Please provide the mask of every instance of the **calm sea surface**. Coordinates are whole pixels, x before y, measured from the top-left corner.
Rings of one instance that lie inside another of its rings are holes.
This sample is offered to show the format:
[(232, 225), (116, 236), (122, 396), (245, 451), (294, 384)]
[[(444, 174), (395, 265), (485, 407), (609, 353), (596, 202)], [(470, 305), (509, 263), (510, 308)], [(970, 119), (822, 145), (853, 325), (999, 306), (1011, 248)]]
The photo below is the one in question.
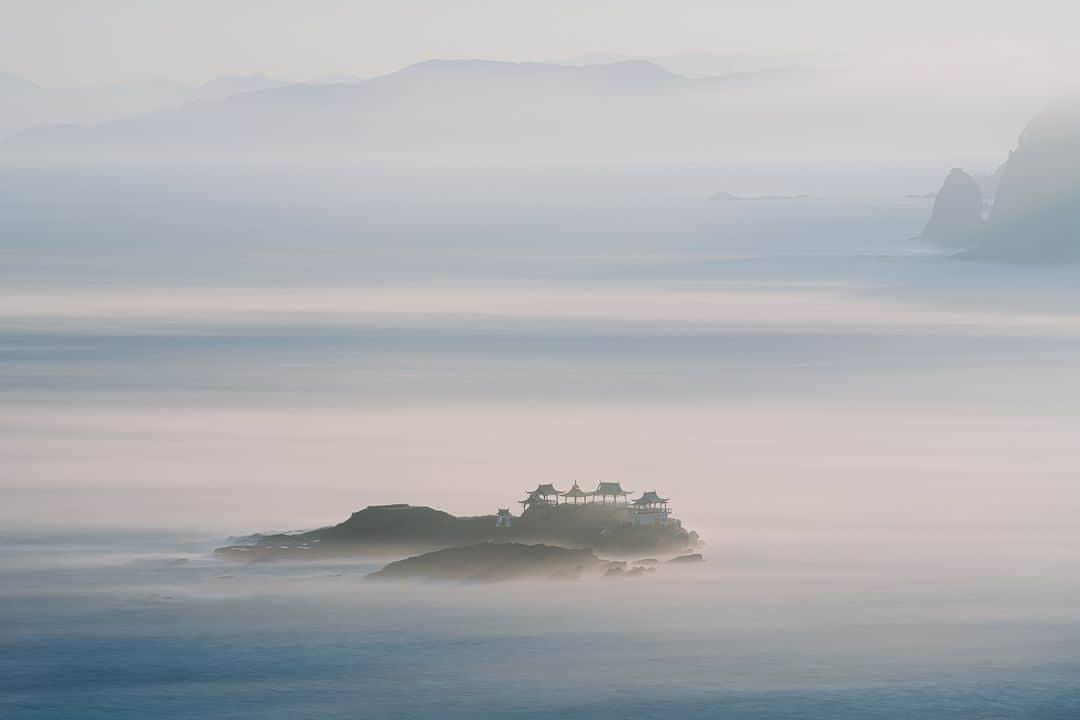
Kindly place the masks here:
[[(648, 185), (610, 178), (474, 179), (297, 172), (284, 177), (56, 168), (0, 171), (0, 717), (21, 720), (103, 718), (852, 718), (1080, 718), (1080, 380), (1080, 274), (1068, 268), (986, 266), (958, 261), (911, 242), (929, 208), (907, 197), (765, 199), (718, 207), (705, 199), (720, 187), (702, 172)], [(587, 486), (606, 480), (671, 496), (677, 516), (707, 539), (706, 563), (631, 580), (492, 585), (371, 584), (362, 578), (379, 563), (230, 565), (210, 553), (230, 535), (333, 524), (367, 503), (408, 502), (473, 514), (511, 506), (540, 481)]]
[(480, 586), (368, 583), (361, 578), (374, 564), (230, 566), (207, 559), (198, 538), (77, 535), (60, 544), (43, 538), (6, 539), (0, 604), (0, 710), (5, 718), (315, 718), (573, 717), (904, 718), (1072, 718), (1080, 711), (1080, 583), (1072, 578), (947, 577), (913, 572), (902, 565), (829, 561), (831, 542), (747, 542), (711, 551), (708, 565), (688, 570), (666, 568), (650, 579)]

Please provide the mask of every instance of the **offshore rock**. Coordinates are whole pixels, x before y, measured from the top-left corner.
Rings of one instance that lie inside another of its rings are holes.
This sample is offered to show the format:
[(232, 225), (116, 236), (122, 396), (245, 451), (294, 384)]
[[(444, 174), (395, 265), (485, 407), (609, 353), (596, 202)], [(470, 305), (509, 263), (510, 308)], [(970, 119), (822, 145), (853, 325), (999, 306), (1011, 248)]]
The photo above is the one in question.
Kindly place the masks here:
[(371, 579), (384, 580), (419, 579), (470, 582), (490, 582), (529, 579), (573, 579), (591, 570), (597, 570), (605, 563), (589, 550), (564, 548), (540, 544), (529, 545), (518, 543), (483, 543), (475, 545), (444, 549), (393, 562), (366, 577)]
[(949, 173), (941, 189), (937, 194), (930, 218), (920, 237), (923, 241), (950, 247), (967, 247), (977, 241), (977, 231), (982, 227), (983, 195), (975, 178), (959, 168), (954, 168)]

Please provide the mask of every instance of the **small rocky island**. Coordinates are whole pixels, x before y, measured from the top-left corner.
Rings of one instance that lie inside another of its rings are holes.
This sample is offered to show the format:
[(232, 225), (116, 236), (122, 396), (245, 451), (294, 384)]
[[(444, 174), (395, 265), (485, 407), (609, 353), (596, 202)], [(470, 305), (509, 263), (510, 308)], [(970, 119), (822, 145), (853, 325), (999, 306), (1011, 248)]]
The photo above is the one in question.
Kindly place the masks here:
[[(651, 557), (627, 568), (625, 558), (648, 556), (686, 557), (702, 545), (699, 536), (670, 515), (669, 500), (650, 490), (633, 501), (619, 483), (601, 483), (594, 492), (585, 492), (575, 483), (567, 492), (545, 483), (528, 493), (519, 516), (502, 507), (495, 514), (459, 517), (429, 507), (400, 504), (368, 506), (338, 525), (305, 532), (252, 535), (215, 551), (221, 557), (245, 561), (298, 560), (369, 556), (405, 555), (414, 556), (392, 563), (372, 576), (381, 578), (414, 577), (473, 580), (524, 577), (576, 577), (589, 572), (618, 574), (624, 570), (643, 574), (657, 562)], [(619, 559), (602, 561), (597, 553)]]

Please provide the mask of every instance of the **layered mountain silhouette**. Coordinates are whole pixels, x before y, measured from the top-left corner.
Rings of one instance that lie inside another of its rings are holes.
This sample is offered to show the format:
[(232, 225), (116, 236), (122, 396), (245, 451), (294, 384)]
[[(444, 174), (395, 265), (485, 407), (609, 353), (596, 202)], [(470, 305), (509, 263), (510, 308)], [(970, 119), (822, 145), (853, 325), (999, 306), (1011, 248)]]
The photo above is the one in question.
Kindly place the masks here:
[(0, 136), (33, 127), (78, 124), (98, 124), (134, 115), (199, 101), (211, 101), (243, 93), (285, 86), (285, 81), (261, 75), (221, 77), (199, 85), (165, 82), (151, 82), (139, 84), (119, 84), (64, 88), (45, 87), (15, 75), (0, 72)]
[(564, 65), (579, 66), (602, 65), (637, 59), (647, 61), (676, 74), (691, 78), (703, 78), (738, 73), (749, 73), (766, 70), (793, 69), (797, 68), (808, 69), (820, 64), (819, 59), (806, 55), (787, 54), (775, 55), (736, 54), (720, 54), (704, 52), (684, 52), (672, 54), (637, 58), (625, 55), (606, 53), (588, 53), (559, 62)]
[(195, 103), (89, 127), (41, 128), (20, 133), (4, 150), (66, 156), (82, 153), (195, 156), (201, 153), (222, 157), (231, 153), (313, 157), (412, 157), (424, 163), (448, 155), (469, 162), (478, 158), (498, 162), (510, 157), (528, 162), (579, 158), (634, 159), (652, 154), (668, 157), (680, 148), (686, 158), (699, 154), (723, 108), (728, 112), (723, 124), (750, 127), (745, 103), (724, 108), (723, 99), (755, 91), (755, 84), (772, 91), (804, 82), (793, 75), (768, 71), (691, 81), (644, 60), (583, 67), (473, 60), (434, 60), (366, 81), (335, 84), (302, 84), (237, 95), (217, 101)]
[(944, 111), (931, 118), (925, 109), (843, 91), (837, 71), (802, 67), (772, 67), (693, 79), (642, 59), (581, 66), (472, 60), (433, 60), (361, 82), (297, 84), (182, 105), (115, 121), (65, 128), (33, 129), (18, 134), (0, 148), (2, 155), (57, 156), (65, 159), (83, 154), (113, 157), (239, 158), (248, 163), (254, 154), (338, 161), (481, 164), (590, 163), (624, 164), (719, 163), (732, 168), (754, 165), (830, 166), (853, 162), (879, 167), (914, 153), (983, 142), (971, 136), (970, 123)]

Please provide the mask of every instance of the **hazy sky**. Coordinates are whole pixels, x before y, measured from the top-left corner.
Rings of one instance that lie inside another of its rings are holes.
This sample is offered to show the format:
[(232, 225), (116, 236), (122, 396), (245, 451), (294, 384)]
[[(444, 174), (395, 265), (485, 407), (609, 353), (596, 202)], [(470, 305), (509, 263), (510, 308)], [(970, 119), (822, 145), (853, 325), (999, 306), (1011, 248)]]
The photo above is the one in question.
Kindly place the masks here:
[(855, 53), (883, 50), (916, 62), (961, 61), (977, 65), (983, 55), (1034, 72), (1047, 72), (1077, 57), (1069, 48), (1080, 13), (1077, 5), (1067, 0), (1031, 0), (1023, 3), (988, 0), (915, 0), (880, 2), (872, 0), (517, 0), (303, 0), (0, 0), (0, 69), (53, 85), (143, 80), (154, 78), (199, 82), (218, 75), (263, 72), (297, 80), (345, 74), (372, 75), (431, 57), (482, 57), (517, 60), (550, 60), (592, 51), (645, 55), (686, 51)]

